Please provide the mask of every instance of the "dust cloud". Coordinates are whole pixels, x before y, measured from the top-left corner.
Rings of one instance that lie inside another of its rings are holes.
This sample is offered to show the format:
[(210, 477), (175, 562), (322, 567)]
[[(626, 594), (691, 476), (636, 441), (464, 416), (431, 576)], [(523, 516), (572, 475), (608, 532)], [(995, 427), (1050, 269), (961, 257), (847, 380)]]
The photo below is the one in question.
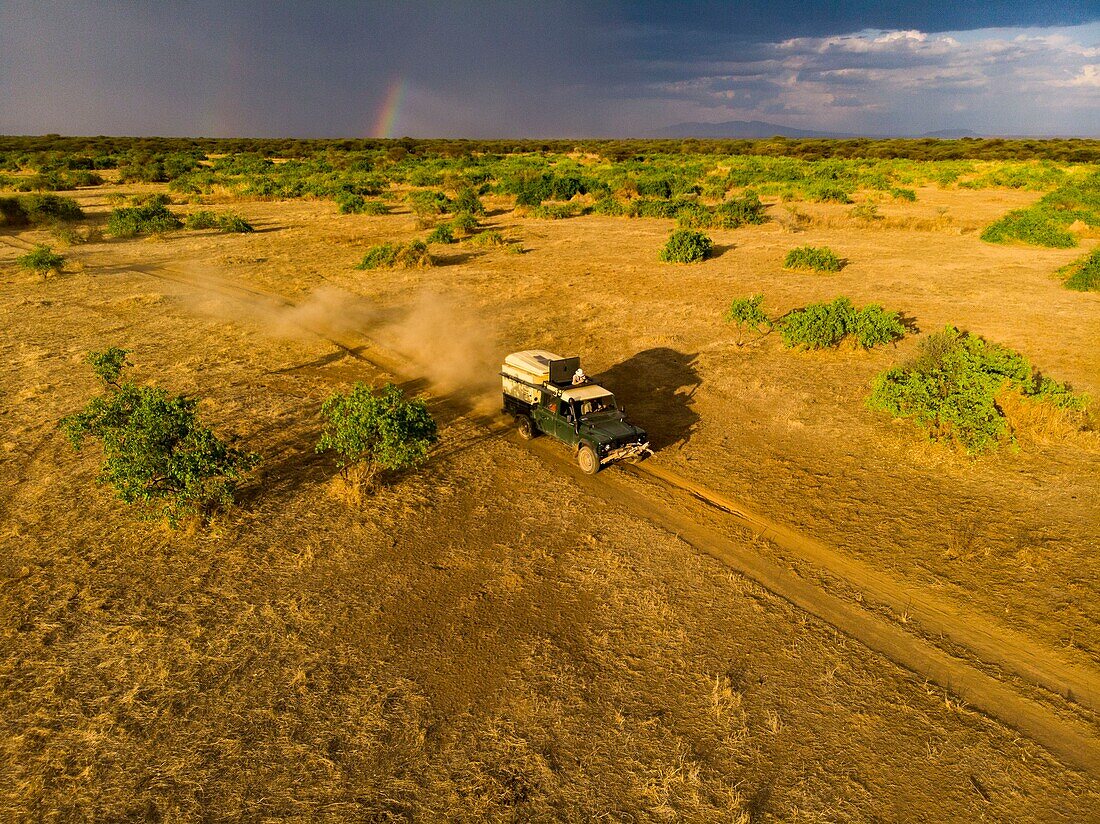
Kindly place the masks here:
[(322, 286), (295, 303), (256, 291), (228, 288), (226, 280), (209, 271), (191, 267), (187, 278), (202, 289), (192, 308), (218, 318), (255, 325), (270, 337), (298, 339), (323, 338), (351, 349), (369, 342), (408, 364), (402, 378), (421, 377), (440, 393), (464, 393), (468, 402), (478, 404), (494, 397), (501, 356), (495, 327), (475, 310), (462, 306), (454, 297), (432, 291), (419, 292), (403, 305), (383, 308), (361, 296), (333, 286)]

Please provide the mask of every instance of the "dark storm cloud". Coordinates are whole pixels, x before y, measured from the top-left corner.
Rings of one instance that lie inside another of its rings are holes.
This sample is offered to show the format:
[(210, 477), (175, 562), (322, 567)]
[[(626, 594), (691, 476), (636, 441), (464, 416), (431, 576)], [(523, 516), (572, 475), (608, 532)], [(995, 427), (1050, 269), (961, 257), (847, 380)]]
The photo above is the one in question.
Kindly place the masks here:
[(362, 136), (391, 125), (395, 134), (486, 136), (616, 135), (644, 133), (676, 120), (752, 119), (763, 114), (783, 115), (787, 125), (856, 128), (880, 132), (960, 125), (1009, 131), (1100, 131), (1096, 85), (1098, 33), (1095, 2), (891, 3), (887, 2), (609, 3), (424, 2), (352, 3), (187, 2), (143, 4), (115, 2), (0, 2), (0, 132)]

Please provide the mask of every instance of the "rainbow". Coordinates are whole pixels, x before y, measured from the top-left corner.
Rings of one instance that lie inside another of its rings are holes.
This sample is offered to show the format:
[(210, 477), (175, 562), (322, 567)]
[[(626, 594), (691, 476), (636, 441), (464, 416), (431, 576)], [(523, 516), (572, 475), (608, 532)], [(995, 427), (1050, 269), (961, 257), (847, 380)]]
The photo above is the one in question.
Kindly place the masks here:
[(392, 137), (395, 125), (400, 114), (400, 110), (407, 88), (405, 77), (398, 77), (391, 82), (379, 112), (375, 128), (375, 137), (382, 138)]

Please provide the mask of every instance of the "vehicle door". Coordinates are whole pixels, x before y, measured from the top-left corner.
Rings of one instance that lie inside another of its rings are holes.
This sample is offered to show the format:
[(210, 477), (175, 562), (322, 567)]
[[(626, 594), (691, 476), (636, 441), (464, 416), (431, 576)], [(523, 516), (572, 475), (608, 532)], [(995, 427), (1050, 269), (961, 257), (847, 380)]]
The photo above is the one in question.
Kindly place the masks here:
[(564, 402), (557, 396), (544, 392), (539, 405), (534, 409), (533, 414), (536, 423), (541, 431), (558, 439), (563, 439), (566, 433), (566, 428), (572, 434), (572, 427), (567, 425), (561, 413), (561, 407)]

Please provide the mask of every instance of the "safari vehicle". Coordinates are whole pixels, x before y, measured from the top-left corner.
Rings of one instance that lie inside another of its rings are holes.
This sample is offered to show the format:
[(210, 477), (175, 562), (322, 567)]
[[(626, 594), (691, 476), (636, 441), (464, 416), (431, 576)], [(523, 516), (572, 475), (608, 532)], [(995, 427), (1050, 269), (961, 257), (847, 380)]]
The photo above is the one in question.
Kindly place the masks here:
[(544, 350), (529, 350), (508, 354), (500, 372), (503, 388), (503, 411), (515, 418), (520, 436), (527, 440), (543, 433), (570, 446), (582, 471), (594, 475), (604, 466), (619, 460), (640, 458), (649, 451), (648, 437), (644, 430), (627, 422), (610, 391), (590, 381), (581, 369), (579, 357), (563, 357)]

